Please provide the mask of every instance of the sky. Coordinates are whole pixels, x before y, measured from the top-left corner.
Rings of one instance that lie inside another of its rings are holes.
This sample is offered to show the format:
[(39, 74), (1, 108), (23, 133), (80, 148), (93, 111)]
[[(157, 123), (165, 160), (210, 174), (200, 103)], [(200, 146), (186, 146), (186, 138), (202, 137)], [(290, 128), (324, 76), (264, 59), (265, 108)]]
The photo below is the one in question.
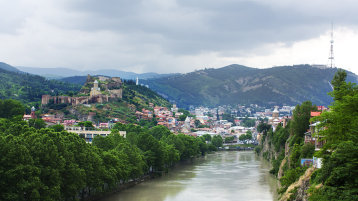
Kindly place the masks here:
[(232, 64), (239, 64), (259, 68), (299, 64), (328, 64), (331, 25), (333, 21), (334, 33), (334, 46), (335, 66), (346, 69), (358, 74), (358, 59), (356, 59), (358, 51), (358, 1), (354, 0), (188, 0), (100, 0), (35, 0), (0, 0), (0, 60), (14, 66), (47, 67), (65, 67), (80, 70), (114, 69), (142, 73), (146, 72), (169, 73), (184, 73), (205, 68), (217, 68)]

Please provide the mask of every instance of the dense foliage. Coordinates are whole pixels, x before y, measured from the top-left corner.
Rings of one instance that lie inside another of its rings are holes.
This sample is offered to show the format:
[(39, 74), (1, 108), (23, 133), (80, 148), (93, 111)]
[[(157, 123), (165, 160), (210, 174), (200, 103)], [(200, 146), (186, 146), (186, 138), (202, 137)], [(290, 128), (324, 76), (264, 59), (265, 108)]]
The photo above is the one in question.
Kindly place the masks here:
[[(274, 132), (268, 124), (262, 122), (257, 126), (258, 131), (263, 133), (261, 145), (255, 150), (260, 153), (263, 148), (263, 144), (267, 144), (271, 147), (270, 151), (262, 153), (265, 158), (271, 160), (272, 166), (271, 173), (277, 176), (281, 167), (282, 169), (280, 181), (281, 187), (278, 192), (283, 194), (292, 183), (293, 183), (305, 172), (306, 168), (300, 166), (300, 162), (301, 158), (312, 158), (314, 151), (314, 145), (310, 144), (304, 145), (304, 134), (309, 127), (310, 121), (310, 111), (317, 109), (309, 100), (301, 104), (296, 106), (293, 112), (292, 119), (285, 128), (278, 124)], [(286, 144), (289, 148), (289, 152), (286, 156), (285, 150)], [(281, 166), (284, 160), (283, 166)]]
[(55, 80), (48, 80), (43, 77), (35, 75), (19, 72), (10, 71), (4, 70), (0, 68), (0, 99), (10, 99), (8, 98), (19, 100), (24, 103), (28, 103), (39, 102), (43, 94), (58, 95), (72, 93), (79, 90), (81, 86), (76, 84), (71, 84)]
[[(43, 126), (28, 126), (36, 123), (36, 121), (28, 122), (21, 120), (22, 111), (8, 107), (0, 114), (7, 114), (0, 119), (0, 200), (79, 200), (115, 189), (129, 181), (135, 180), (147, 175), (156, 174), (165, 171), (179, 161), (193, 158), (199, 155), (203, 155), (210, 150), (214, 150), (211, 143), (207, 144), (205, 136), (197, 138), (181, 134), (176, 136), (163, 126), (157, 126), (150, 129), (132, 125), (117, 124), (109, 137), (96, 136), (92, 144), (88, 144), (76, 134), (65, 132), (61, 126), (54, 126), (47, 128)], [(127, 138), (120, 136), (117, 130), (126, 130)], [(22, 105), (16, 101), (1, 101), (11, 103), (15, 107)], [(84, 127), (89, 122), (83, 122)]]
[[(286, 128), (278, 127), (275, 132), (269, 131), (264, 134), (263, 141), (273, 147), (272, 152), (266, 151), (262, 154), (272, 161), (273, 166), (272, 173), (276, 175), (281, 174), (280, 182), (281, 186), (280, 193), (285, 192), (290, 185), (298, 180), (301, 175), (305, 172), (306, 168), (300, 166), (300, 159), (305, 158), (312, 158), (314, 154), (317, 157), (323, 158), (323, 164), (321, 169), (316, 169), (312, 175), (310, 181), (310, 187), (308, 190), (309, 200), (315, 201), (322, 200), (358, 200), (358, 136), (358, 85), (346, 82), (346, 72), (340, 70), (335, 75), (331, 83), (335, 89), (330, 93), (334, 101), (328, 111), (324, 111), (320, 116), (309, 119), (309, 113), (316, 108), (309, 102), (305, 102), (295, 108), (292, 119)], [(324, 141), (324, 146), (317, 152), (315, 152), (315, 146), (309, 143), (303, 144), (303, 137), (305, 132), (308, 128), (310, 122), (316, 122), (317, 127), (314, 136), (320, 141)], [(260, 124), (257, 130), (266, 131), (266, 125)], [(262, 144), (256, 151), (259, 153), (263, 150)], [(298, 193), (293, 189), (291, 199)], [(285, 156), (285, 146), (288, 146), (288, 152)]]
[[(314, 120), (322, 122), (319, 125), (321, 129), (318, 135), (325, 141), (325, 144), (318, 154), (319, 157), (324, 157), (322, 170), (317, 171), (314, 178), (312, 178), (312, 186), (311, 191), (312, 193), (311, 200), (358, 200), (358, 134), (358, 86), (355, 84), (346, 82), (346, 77), (347, 75), (345, 71), (338, 71), (334, 77), (332, 83), (334, 90), (331, 94), (334, 99), (333, 103), (330, 107), (330, 111), (324, 112), (318, 117), (314, 118)], [(315, 184), (323, 184), (323, 187), (319, 188), (315, 188)]]

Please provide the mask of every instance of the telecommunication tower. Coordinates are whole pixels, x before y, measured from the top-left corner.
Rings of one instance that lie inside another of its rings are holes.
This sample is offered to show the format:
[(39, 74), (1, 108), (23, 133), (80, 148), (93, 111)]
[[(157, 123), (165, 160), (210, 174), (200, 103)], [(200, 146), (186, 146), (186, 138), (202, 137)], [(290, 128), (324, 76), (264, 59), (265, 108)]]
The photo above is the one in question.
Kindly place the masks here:
[(329, 62), (328, 66), (331, 68), (335, 67), (334, 64), (334, 55), (333, 46), (334, 42), (333, 37), (333, 22), (331, 25), (331, 33), (330, 48), (329, 56), (328, 60), (329, 58)]

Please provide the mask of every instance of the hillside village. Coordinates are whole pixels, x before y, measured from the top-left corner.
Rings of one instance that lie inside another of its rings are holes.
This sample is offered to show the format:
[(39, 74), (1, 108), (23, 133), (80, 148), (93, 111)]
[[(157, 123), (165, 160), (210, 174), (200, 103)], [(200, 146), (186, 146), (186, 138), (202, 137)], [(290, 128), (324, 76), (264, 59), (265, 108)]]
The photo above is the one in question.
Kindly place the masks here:
[[(143, 122), (155, 122), (155, 125), (159, 125), (167, 127), (172, 133), (181, 133), (192, 136), (199, 137), (207, 134), (212, 136), (219, 135), (223, 138), (223, 142), (230, 144), (252, 143), (256, 144), (262, 139), (262, 133), (258, 133), (256, 129), (257, 125), (263, 121), (267, 121), (272, 127), (274, 132), (278, 125), (285, 127), (291, 118), (292, 112), (295, 107), (291, 106), (286, 106), (270, 108), (262, 107), (256, 104), (231, 106), (221, 106), (214, 108), (190, 106), (189, 111), (178, 108), (175, 103), (170, 107), (159, 106), (149, 102), (147, 107), (144, 107), (140, 110), (134, 110), (135, 116), (135, 122), (130, 122), (115, 116), (108, 117), (108, 121), (94, 121), (94, 118), (97, 114), (93, 111), (81, 118), (67, 118), (63, 115), (60, 115), (52, 110), (52, 114), (50, 113), (41, 114), (41, 118), (48, 125), (62, 124), (66, 130), (83, 135), (87, 142), (91, 142), (94, 137), (98, 135), (106, 136), (109, 135), (114, 124), (119, 122), (125, 124), (130, 123), (139, 124)], [(119, 101), (123, 98), (123, 81), (118, 77), (109, 78), (111, 77), (101, 76), (93, 77), (88, 74), (86, 82), (76, 96), (52, 96), (43, 94), (41, 103), (43, 108), (51, 104), (54, 105), (83, 106), (91, 108), (93, 105)], [(306, 133), (305, 142), (318, 143), (318, 141), (311, 137), (311, 133), (314, 132), (314, 123)], [(35, 112), (36, 108), (32, 107), (31, 114), (22, 117), (26, 120), (36, 117)], [(91, 126), (88, 128), (78, 125), (83, 121), (91, 122)], [(244, 136), (250, 132), (251, 138), (239, 138)], [(326, 109), (324, 106), (319, 106), (317, 110), (322, 111)], [(313, 112), (312, 116), (318, 115), (320, 112)], [(125, 131), (120, 134), (125, 135)], [(138, 79), (135, 84), (138, 85)], [(135, 105), (132, 109), (136, 108)]]
[[(252, 104), (248, 106), (238, 105), (234, 107), (230, 106), (220, 106), (216, 108), (200, 107), (190, 107), (189, 111), (178, 108), (175, 103), (170, 107), (157, 106), (152, 103), (148, 103), (148, 107), (144, 107), (140, 110), (135, 110), (135, 122), (130, 122), (115, 116), (108, 117), (108, 121), (95, 121), (96, 112), (88, 112), (88, 114), (79, 118), (68, 118), (64, 115), (60, 115), (56, 110), (48, 110), (52, 113), (41, 114), (41, 118), (48, 125), (62, 124), (66, 130), (77, 133), (84, 136), (87, 142), (91, 142), (94, 137), (98, 135), (107, 136), (114, 124), (120, 122), (125, 124), (130, 123), (140, 124), (142, 122), (155, 122), (155, 125), (161, 125), (167, 127), (172, 133), (183, 133), (187, 135), (195, 136), (199, 137), (208, 134), (212, 136), (219, 135), (224, 139), (224, 142), (233, 144), (242, 143), (257, 143), (261, 136), (255, 128), (261, 121), (266, 120), (274, 129), (279, 124), (285, 126), (290, 118), (294, 107), (290, 106), (276, 107), (271, 109)], [(103, 76), (93, 77), (88, 75), (87, 80), (77, 96), (57, 96), (43, 95), (41, 101), (43, 109), (50, 105), (63, 105), (73, 107), (79, 106), (91, 108), (95, 105), (119, 101), (123, 98), (123, 84), (120, 78), (111, 78)], [(36, 118), (35, 111), (33, 107), (30, 115), (24, 115), (24, 119)], [(91, 122), (90, 129), (79, 125), (79, 123), (84, 121)], [(245, 140), (239, 140), (241, 135), (245, 135), (249, 132), (253, 137)]]

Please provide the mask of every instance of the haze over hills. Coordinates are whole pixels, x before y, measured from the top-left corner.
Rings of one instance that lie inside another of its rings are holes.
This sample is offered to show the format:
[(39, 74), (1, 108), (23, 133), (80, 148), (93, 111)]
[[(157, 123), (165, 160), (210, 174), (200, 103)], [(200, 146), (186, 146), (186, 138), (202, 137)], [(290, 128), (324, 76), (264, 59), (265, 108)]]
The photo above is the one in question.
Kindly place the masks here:
[[(185, 74), (176, 75), (143, 81), (151, 88), (170, 100), (175, 101), (179, 106), (184, 107), (191, 105), (199, 105), (214, 106), (226, 104), (248, 104), (252, 103), (262, 105), (294, 105), (299, 104), (304, 101), (309, 100), (318, 105), (328, 105), (332, 102), (332, 98), (326, 94), (332, 90), (330, 82), (338, 68), (327, 68), (323, 69), (307, 65), (286, 66), (263, 69), (252, 68), (239, 65), (231, 65), (217, 69), (209, 69), (201, 70)], [(347, 81), (353, 82), (357, 83), (357, 76), (351, 72), (347, 72)]]
[(140, 79), (144, 79), (157, 78), (170, 75), (171, 74), (162, 74), (154, 73), (152, 72), (139, 74), (135, 73), (112, 69), (95, 70), (87, 71), (81, 71), (68, 68), (61, 68), (63, 67), (55, 68), (49, 68), (27, 67), (19, 66), (15, 68), (17, 68), (22, 71), (25, 72), (29, 73), (43, 76), (50, 79), (59, 79), (67, 77), (78, 76), (87, 76), (88, 74), (93, 75), (102, 75), (114, 77), (120, 77), (123, 79), (130, 79), (134, 80), (137, 76)]
[[(95, 75), (98, 74), (112, 76), (118, 76), (125, 79), (135, 79), (138, 75), (141, 84), (145, 84), (166, 98), (177, 103), (181, 107), (187, 107), (191, 105), (199, 106), (197, 105), (214, 106), (228, 104), (232, 105), (237, 104), (250, 104), (252, 103), (262, 105), (295, 105), (307, 100), (309, 100), (318, 105), (328, 105), (332, 102), (332, 98), (326, 94), (332, 90), (330, 82), (338, 68), (319, 68), (308, 65), (303, 65), (285, 66), (260, 69), (233, 64), (228, 66), (216, 69), (206, 69), (184, 74), (163, 74), (149, 73), (139, 74), (121, 71), (112, 70), (108, 70), (84, 72), (63, 68), (54, 68), (47, 71), (42, 69), (42, 74), (51, 72), (60, 76), (72, 75), (69, 77), (63, 78), (60, 80), (81, 85), (85, 82), (87, 74)], [(351, 72), (347, 72), (347, 81), (358, 83), (357, 76)], [(1, 67), (16, 71), (17, 69), (1, 62)], [(40, 68), (32, 68), (31, 73), (39, 72)], [(71, 76), (78, 73), (83, 75), (78, 76)]]

